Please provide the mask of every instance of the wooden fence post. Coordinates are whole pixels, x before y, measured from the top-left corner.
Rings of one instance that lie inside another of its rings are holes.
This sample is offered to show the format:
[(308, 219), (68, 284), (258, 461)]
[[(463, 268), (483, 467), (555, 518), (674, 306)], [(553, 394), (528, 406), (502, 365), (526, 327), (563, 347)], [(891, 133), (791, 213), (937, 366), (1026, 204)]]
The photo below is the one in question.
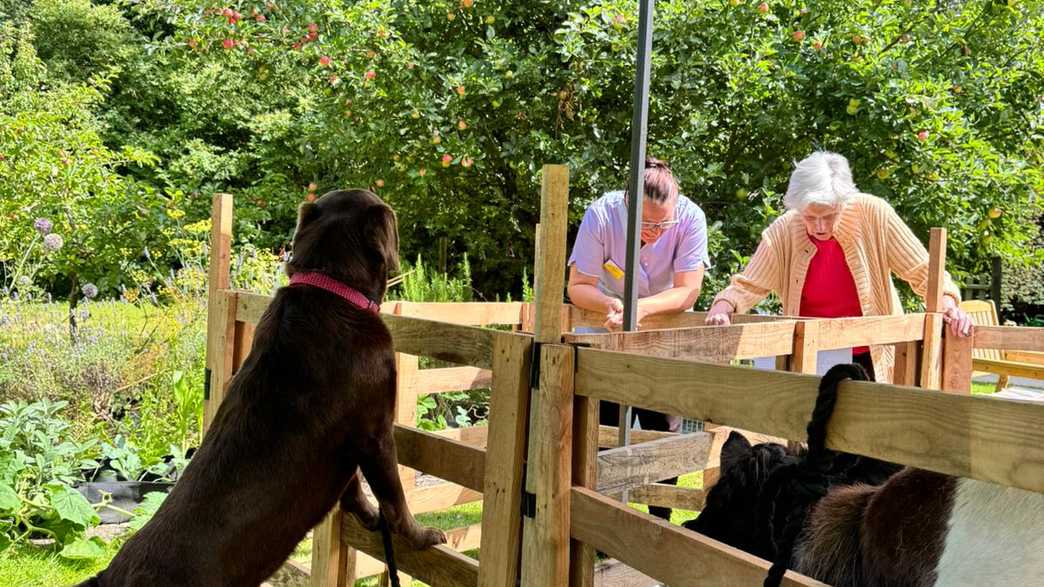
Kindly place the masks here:
[(231, 194), (220, 193), (213, 195), (208, 286), (208, 306), (206, 364), (207, 369), (204, 394), (203, 434), (208, 429), (224, 395), (224, 387), (227, 383), (232, 368), (234, 336), (234, 321), (235, 305), (228, 300), (223, 292), (230, 288), (230, 268), (233, 210), (233, 199)]
[[(587, 397), (575, 396), (573, 407), (574, 411), (572, 485), (594, 489), (597, 485), (597, 458), (599, 435), (599, 410), (598, 401)], [(592, 546), (577, 540), (570, 540), (570, 587), (592, 587), (594, 582), (594, 570), (596, 551)]]
[(971, 394), (973, 336), (962, 337), (955, 335), (945, 327), (943, 339), (943, 359), (941, 387), (944, 391), (962, 394)]
[(941, 389), (943, 331), (944, 324), (940, 312), (942, 308), (942, 293), (946, 254), (947, 235), (945, 228), (932, 228), (929, 249), (930, 260), (926, 302), (925, 328), (921, 356), (921, 387), (927, 389)]
[(814, 320), (795, 322), (793, 352), (790, 363), (790, 370), (794, 372), (813, 374), (817, 372), (818, 345), (817, 336), (818, 323)]

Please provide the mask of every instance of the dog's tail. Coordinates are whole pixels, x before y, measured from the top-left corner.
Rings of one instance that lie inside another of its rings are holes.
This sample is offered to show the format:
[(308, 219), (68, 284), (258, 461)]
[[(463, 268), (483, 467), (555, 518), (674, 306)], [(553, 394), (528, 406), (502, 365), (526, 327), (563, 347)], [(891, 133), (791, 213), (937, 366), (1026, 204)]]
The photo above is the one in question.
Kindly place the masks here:
[(821, 380), (815, 406), (806, 430), (810, 458), (818, 458), (827, 453), (825, 448), (827, 426), (835, 408), (837, 400), (839, 384), (844, 380), (867, 381), (869, 377), (866, 371), (859, 364), (838, 364), (830, 368)]

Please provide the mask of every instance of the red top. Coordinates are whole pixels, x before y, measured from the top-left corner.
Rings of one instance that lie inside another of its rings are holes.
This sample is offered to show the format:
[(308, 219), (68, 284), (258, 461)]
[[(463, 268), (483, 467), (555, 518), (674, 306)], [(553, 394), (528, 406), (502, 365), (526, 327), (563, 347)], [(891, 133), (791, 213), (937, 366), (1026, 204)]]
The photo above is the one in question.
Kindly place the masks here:
[(357, 308), (379, 314), (381, 305), (373, 301), (357, 290), (327, 275), (316, 272), (300, 272), (294, 273), (290, 280), (290, 286), (302, 284), (312, 285), (336, 294)]
[[(824, 241), (814, 238), (810, 234), (809, 238), (818, 249), (810, 262), (802, 291), (799, 315), (805, 317), (829, 318), (852, 317), (863, 316), (858, 294), (851, 271), (848, 266), (843, 249), (835, 238)], [(853, 354), (857, 355), (869, 352), (869, 347), (863, 346), (853, 348)]]

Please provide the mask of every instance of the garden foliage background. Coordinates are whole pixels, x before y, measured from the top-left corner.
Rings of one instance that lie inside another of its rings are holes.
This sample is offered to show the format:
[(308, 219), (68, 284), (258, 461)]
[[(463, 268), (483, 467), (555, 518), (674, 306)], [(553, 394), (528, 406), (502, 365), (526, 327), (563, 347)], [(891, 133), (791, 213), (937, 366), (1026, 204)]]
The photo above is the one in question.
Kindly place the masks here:
[[(65, 418), (70, 424), (65, 436), (10, 439), (0, 452), (0, 485), (12, 488), (27, 519), (71, 525), (55, 507), (32, 510), (56, 494), (40, 478), (62, 483), (93, 462), (126, 465), (128, 450), (140, 459), (130, 478), (198, 442), (208, 218), (212, 193), (231, 192), (236, 198), (234, 281), (242, 287), (271, 292), (301, 202), (338, 187), (368, 186), (392, 204), (399, 216), (402, 253), (415, 271), (394, 293), (407, 299), (517, 299), (528, 291), (542, 163), (569, 164), (573, 228), (589, 201), (626, 181), (638, 5), (633, 0), (573, 1), (432, 0), (219, 2), (192, 0), (0, 0), (0, 402), (8, 402), (0, 425), (15, 429), (19, 418)], [(684, 192), (703, 207), (712, 226), (710, 270), (701, 305), (753, 251), (762, 229), (778, 214), (792, 162), (821, 147), (846, 154), (861, 189), (886, 198), (924, 240), (931, 225), (949, 229), (949, 263), (957, 278), (986, 271), (993, 255), (1004, 260), (1006, 304), (1020, 320), (1042, 312), (1044, 252), (1039, 234), (1044, 186), (1044, 3), (1039, 0), (774, 0), (659, 0), (656, 5), (648, 152), (671, 162)], [(476, 398), (460, 395), (420, 409), (433, 428), (483, 417)], [(19, 478), (17, 452), (51, 455), (60, 466)], [(12, 525), (0, 533), (16, 540), (24, 526)], [(0, 488), (0, 510), (15, 502)]]

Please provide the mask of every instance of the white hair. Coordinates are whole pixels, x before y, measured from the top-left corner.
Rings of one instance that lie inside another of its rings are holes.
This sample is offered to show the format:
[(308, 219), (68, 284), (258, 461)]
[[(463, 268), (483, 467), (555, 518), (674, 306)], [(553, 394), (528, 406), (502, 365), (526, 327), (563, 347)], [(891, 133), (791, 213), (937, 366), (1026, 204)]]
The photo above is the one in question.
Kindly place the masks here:
[(843, 155), (827, 151), (818, 151), (797, 163), (789, 181), (787, 191), (784, 197), (784, 205), (791, 210), (801, 210), (811, 204), (821, 204), (831, 206), (842, 204), (858, 191), (853, 181), (848, 161)]

